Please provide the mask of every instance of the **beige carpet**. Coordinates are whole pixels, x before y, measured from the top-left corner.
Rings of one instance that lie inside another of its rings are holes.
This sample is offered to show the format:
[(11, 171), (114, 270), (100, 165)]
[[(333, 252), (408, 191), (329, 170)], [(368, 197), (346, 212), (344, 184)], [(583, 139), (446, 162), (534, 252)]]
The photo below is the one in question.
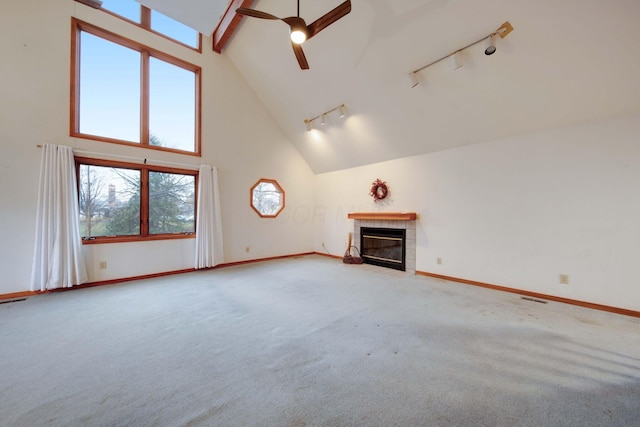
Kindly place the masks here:
[(347, 265), (327, 257), (309, 256), (38, 296), (0, 307), (0, 426), (527, 426), (640, 426), (640, 320), (557, 303), (541, 304), (520, 299), (517, 295), (441, 281), (366, 265)]

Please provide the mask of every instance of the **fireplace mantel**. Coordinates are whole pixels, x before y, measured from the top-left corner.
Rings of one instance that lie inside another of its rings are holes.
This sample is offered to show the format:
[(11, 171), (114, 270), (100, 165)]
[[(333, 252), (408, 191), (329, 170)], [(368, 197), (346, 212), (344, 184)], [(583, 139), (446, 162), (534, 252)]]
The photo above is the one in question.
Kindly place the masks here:
[(375, 220), (398, 221), (413, 221), (417, 219), (417, 214), (414, 212), (409, 213), (387, 212), (358, 212), (354, 213), (348, 213), (348, 219), (363, 220)]

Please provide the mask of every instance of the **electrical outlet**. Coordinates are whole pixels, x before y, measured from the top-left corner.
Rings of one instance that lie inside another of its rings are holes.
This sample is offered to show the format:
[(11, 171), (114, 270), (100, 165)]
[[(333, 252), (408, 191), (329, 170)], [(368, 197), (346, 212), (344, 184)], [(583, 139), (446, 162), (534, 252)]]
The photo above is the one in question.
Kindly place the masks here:
[(560, 274), (559, 276), (559, 280), (561, 284), (569, 284), (569, 276), (566, 274)]
[(105, 261), (100, 261), (99, 264), (99, 269), (103, 270), (106, 269), (107, 269), (107, 262)]
[(245, 248), (245, 252), (248, 253), (250, 252), (250, 247), (248, 246), (246, 247)]
[(437, 264), (440, 265), (442, 264), (442, 258), (438, 257), (437, 260)]

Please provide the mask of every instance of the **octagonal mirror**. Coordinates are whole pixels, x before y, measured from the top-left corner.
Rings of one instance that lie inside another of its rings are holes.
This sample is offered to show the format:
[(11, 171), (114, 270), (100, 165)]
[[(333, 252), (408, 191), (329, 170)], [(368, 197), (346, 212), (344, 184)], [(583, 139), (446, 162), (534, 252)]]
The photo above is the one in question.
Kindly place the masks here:
[(250, 188), (250, 203), (255, 212), (261, 217), (270, 218), (274, 218), (281, 212), (285, 205), (285, 192), (276, 180), (268, 179), (260, 179)]

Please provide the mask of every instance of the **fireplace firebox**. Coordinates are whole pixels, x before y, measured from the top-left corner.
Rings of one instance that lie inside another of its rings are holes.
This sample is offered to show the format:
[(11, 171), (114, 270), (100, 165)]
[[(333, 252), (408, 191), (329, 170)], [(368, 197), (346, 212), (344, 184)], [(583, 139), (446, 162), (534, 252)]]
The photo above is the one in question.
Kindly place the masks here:
[(364, 262), (370, 264), (405, 271), (406, 267), (405, 257), (406, 257), (406, 229), (361, 227), (360, 232), (360, 251)]

